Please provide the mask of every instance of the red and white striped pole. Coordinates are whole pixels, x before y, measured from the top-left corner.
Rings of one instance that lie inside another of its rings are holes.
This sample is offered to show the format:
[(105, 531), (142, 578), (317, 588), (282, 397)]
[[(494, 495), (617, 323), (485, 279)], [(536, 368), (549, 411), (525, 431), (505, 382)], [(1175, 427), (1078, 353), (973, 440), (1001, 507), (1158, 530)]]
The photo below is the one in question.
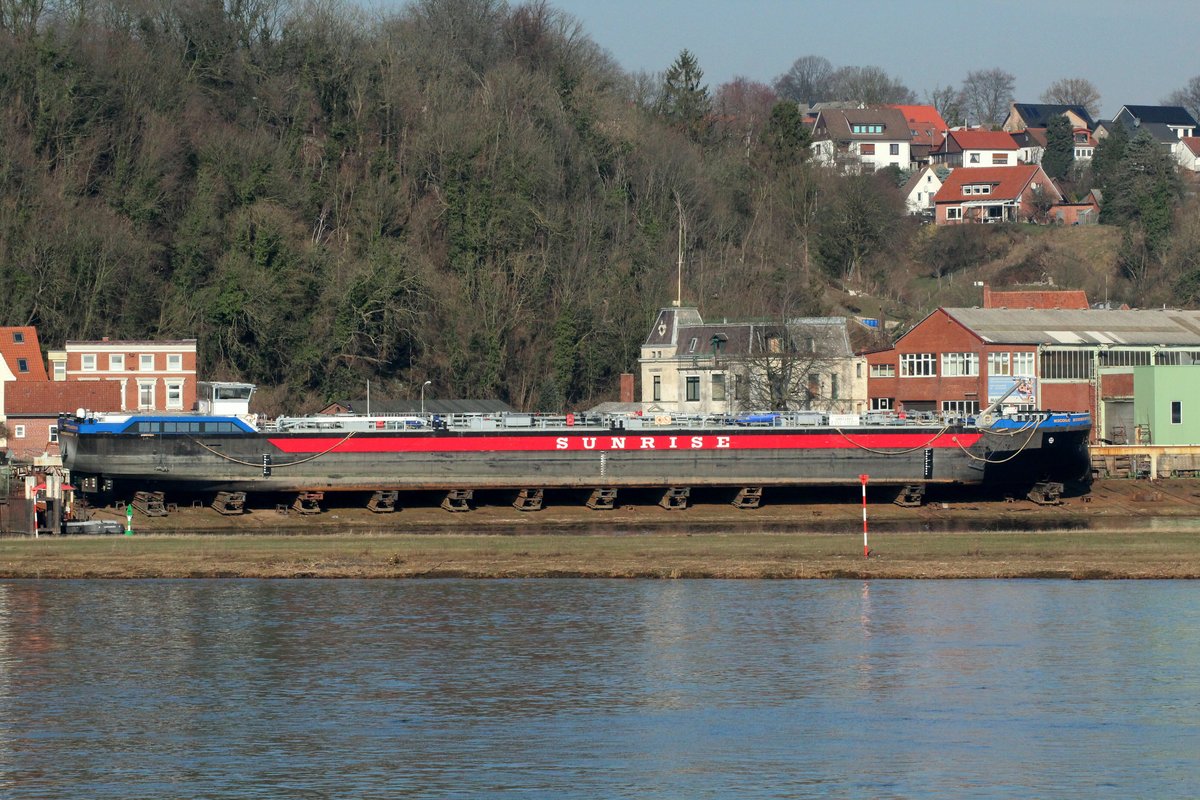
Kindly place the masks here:
[(869, 558), (868, 533), (867, 502), (867, 486), (869, 478), (868, 474), (860, 474), (860, 479), (862, 486), (862, 508), (863, 530), (863, 550), (864, 558)]

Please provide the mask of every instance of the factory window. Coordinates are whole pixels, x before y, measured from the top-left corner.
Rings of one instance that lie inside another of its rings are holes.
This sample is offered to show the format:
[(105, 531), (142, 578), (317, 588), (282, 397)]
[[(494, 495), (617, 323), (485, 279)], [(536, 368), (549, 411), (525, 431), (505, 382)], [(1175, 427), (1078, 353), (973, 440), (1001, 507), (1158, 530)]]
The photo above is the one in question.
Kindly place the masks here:
[(989, 376), (1007, 376), (1012, 374), (1011, 367), (1010, 353), (1004, 352), (994, 352), (988, 354), (988, 372)]
[(1099, 354), (1100, 367), (1121, 367), (1147, 365), (1151, 364), (1151, 352), (1147, 350), (1136, 350), (1115, 349), (1111, 350), (1101, 350)]
[[(1077, 380), (1090, 380), (1092, 376), (1092, 363), (1091, 352), (1084, 350), (1045, 350), (1041, 356), (1041, 374), (1044, 379)], [(1014, 367), (1017, 356), (1028, 355), (1014, 353)], [(1016, 375), (1027, 375), (1027, 373), (1017, 372)]]
[(662, 401), (662, 378), (658, 375), (652, 376), (652, 401)]
[(1171, 401), (1171, 424), (1182, 424), (1182, 405), (1181, 401)]
[(1035, 377), (1034, 361), (1035, 353), (1028, 350), (1028, 352), (1016, 352), (1012, 353), (1013, 375), (1023, 377)]
[(900, 355), (900, 377), (927, 377), (936, 375), (936, 355), (932, 353), (906, 353)]
[(686, 379), (686, 400), (689, 402), (698, 402), (700, 399), (700, 381), (699, 376), (688, 376)]
[(712, 374), (711, 391), (712, 400), (717, 401), (724, 401), (726, 398), (726, 377), (724, 373), (716, 373)]
[(979, 410), (979, 405), (978, 401), (963, 401), (941, 401), (941, 409), (943, 414), (963, 416), (968, 416), (978, 414)]
[(895, 377), (896, 371), (895, 365), (891, 364), (870, 364), (870, 378), (890, 378)]
[(943, 353), (941, 362), (942, 374), (945, 377), (979, 376), (979, 359), (977, 353), (966, 352), (964, 353)]

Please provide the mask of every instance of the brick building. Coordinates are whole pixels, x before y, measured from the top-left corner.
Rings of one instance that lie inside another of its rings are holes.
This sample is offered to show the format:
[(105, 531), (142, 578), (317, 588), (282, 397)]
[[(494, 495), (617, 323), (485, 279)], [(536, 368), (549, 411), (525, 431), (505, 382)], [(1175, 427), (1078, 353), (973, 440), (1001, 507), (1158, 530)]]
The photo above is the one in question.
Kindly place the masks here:
[(1133, 429), (1133, 367), (1148, 365), (1200, 365), (1200, 311), (961, 308), (938, 308), (896, 341), (891, 349), (867, 354), (869, 403), (872, 409), (969, 414), (979, 413), (1016, 386), (1002, 407), (1007, 410), (1038, 409), (1092, 412), (1095, 438), (1113, 441), (1128, 440)]
[(112, 341), (105, 338), (99, 341), (67, 341), (64, 350), (50, 352), (51, 378), (55, 381), (110, 381), (119, 387), (119, 411), (190, 411), (195, 407), (197, 386), (197, 348), (195, 339), (143, 341)]

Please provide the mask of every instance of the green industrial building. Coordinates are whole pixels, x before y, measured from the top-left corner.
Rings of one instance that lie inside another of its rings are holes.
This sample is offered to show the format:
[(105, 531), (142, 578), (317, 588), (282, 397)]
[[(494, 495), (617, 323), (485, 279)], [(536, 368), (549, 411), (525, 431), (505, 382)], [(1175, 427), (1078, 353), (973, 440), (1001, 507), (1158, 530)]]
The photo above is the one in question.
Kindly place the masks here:
[(1137, 433), (1134, 442), (1142, 444), (1167, 445), (1200, 445), (1200, 365), (1172, 366), (1134, 366), (1134, 416)]

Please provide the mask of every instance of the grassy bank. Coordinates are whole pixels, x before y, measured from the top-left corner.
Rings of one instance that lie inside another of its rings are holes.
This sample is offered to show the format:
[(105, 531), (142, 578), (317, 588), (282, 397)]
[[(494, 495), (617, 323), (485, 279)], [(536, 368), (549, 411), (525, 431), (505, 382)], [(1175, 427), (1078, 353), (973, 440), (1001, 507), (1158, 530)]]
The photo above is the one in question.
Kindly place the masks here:
[(41, 539), (0, 540), (0, 576), (8, 578), (179, 578), (242, 577), (267, 578), (593, 577), (602, 578), (1072, 578), (1200, 578), (1200, 536), (1189, 530), (1142, 531), (1103, 531), (904, 534), (872, 538), (873, 558), (863, 559), (861, 538), (853, 535), (789, 533), (537, 535), (221, 536), (124, 536)]

